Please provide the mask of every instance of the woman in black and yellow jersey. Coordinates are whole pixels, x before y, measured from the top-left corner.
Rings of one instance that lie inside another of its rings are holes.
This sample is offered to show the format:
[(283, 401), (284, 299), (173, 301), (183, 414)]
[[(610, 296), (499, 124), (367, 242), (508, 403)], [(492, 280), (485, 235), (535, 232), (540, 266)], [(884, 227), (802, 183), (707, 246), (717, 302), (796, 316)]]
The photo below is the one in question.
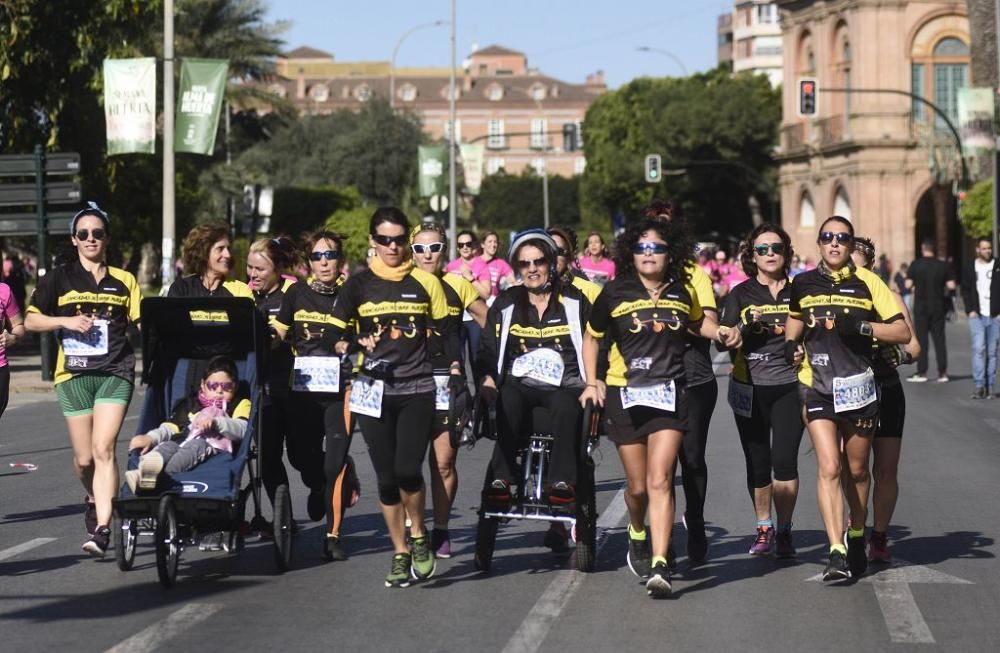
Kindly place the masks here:
[[(778, 558), (790, 558), (796, 554), (791, 535), (792, 517), (798, 493), (797, 459), (803, 428), (798, 392), (797, 369), (784, 360), (784, 331), (791, 291), (788, 273), (793, 253), (789, 236), (780, 226), (766, 223), (755, 228), (740, 246), (740, 258), (744, 272), (750, 278), (735, 286), (723, 301), (721, 325), (738, 328), (743, 332), (742, 346), (732, 353), (734, 366), (729, 383), (729, 402), (732, 407), (746, 461), (748, 490), (756, 515), (756, 536), (749, 550), (751, 555), (769, 555), (773, 551)], [(771, 512), (772, 499), (777, 517), (777, 531)]]
[[(448, 316), (448, 307), (440, 279), (416, 267), (410, 255), (408, 219), (395, 207), (379, 207), (374, 213), (369, 223), (370, 245), (375, 251), (368, 269), (352, 275), (342, 288), (334, 310), (332, 335), (339, 338), (347, 335), (348, 325), (353, 322), (365, 357), (351, 386), (349, 407), (361, 427), (377, 477), (380, 503), (394, 548), (394, 556), (384, 584), (388, 587), (408, 587), (410, 578), (428, 579), (435, 571), (435, 559), (424, 525), (425, 490), (422, 467), (433, 425), (436, 393), (429, 334), (438, 329), (449, 365), (449, 384), (455, 393), (465, 384), (459, 357), (459, 339)], [(411, 518), (412, 554), (405, 536), (404, 512)], [(337, 342), (337, 351), (346, 352), (347, 341)]]
[(114, 446), (133, 392), (135, 357), (127, 336), (127, 326), (139, 319), (141, 294), (134, 275), (105, 263), (105, 253), (110, 237), (110, 218), (93, 202), (71, 220), (72, 242), (79, 255), (65, 265), (57, 267), (41, 278), (27, 309), (25, 325), (27, 330), (38, 332), (58, 332), (59, 349), (55, 373), (56, 392), (68, 426), (76, 472), (88, 494), (87, 528), (92, 537), (83, 546), (83, 550), (102, 558), (109, 543), (113, 496), (119, 486)]
[[(873, 526), (869, 539), (868, 558), (870, 562), (890, 563), (892, 559), (887, 532), (895, 507), (898, 495), (898, 469), (906, 408), (906, 401), (897, 367), (902, 364), (912, 363), (922, 354), (910, 314), (901, 295), (893, 290), (894, 296), (907, 324), (911, 331), (911, 340), (905, 345), (890, 345), (875, 341), (876, 348), (873, 369), (880, 397), (878, 424), (872, 442), (872, 454), (873, 488), (872, 492)], [(875, 245), (870, 239), (858, 237), (855, 241), (855, 247), (852, 258), (857, 266), (872, 270), (876, 257)]]
[(342, 359), (334, 353), (333, 314), (345, 281), (339, 270), (342, 260), (342, 237), (334, 232), (318, 231), (306, 237), (303, 250), (309, 262), (310, 277), (303, 282), (294, 283), (286, 290), (274, 326), (280, 338), (290, 343), (294, 357), (290, 376), (291, 392), (289, 397), (286, 428), (289, 462), (300, 472), (303, 482), (310, 491), (307, 502), (309, 518), (316, 521), (327, 517), (327, 530), (323, 542), (323, 557), (328, 560), (345, 560), (347, 556), (342, 545), (340, 529), (345, 509), (347, 459), (350, 441), (344, 404), (345, 381), (342, 377)]
[[(449, 361), (441, 345), (439, 336), (432, 335), (434, 377), (437, 387), (435, 401), (435, 415), (429, 457), (434, 526), (431, 535), (431, 546), (437, 558), (451, 558), (451, 544), (448, 526), (452, 507), (457, 491), (458, 477), (455, 465), (458, 451), (451, 441), (448, 422), (450, 394), (448, 390)], [(415, 263), (422, 270), (440, 278), (448, 307), (448, 319), (454, 322), (453, 328), (457, 333), (461, 329), (462, 311), (468, 311), (481, 329), (485, 324), (487, 305), (471, 283), (459, 275), (443, 273), (444, 254), (447, 250), (447, 236), (444, 228), (436, 223), (423, 223), (414, 230), (411, 246)]]
[[(730, 348), (740, 345), (740, 331), (717, 326), (706, 319), (686, 269), (692, 256), (692, 248), (681, 227), (658, 218), (642, 218), (629, 225), (616, 242), (616, 279), (605, 285), (594, 306), (584, 339), (584, 359), (587, 384), (580, 401), (592, 400), (604, 406), (609, 438), (616, 444), (627, 478), (626, 502), (630, 515), (628, 565), (639, 577), (649, 576), (646, 586), (649, 595), (661, 598), (671, 591), (667, 556), (674, 514), (673, 474), (684, 432), (688, 429), (688, 392), (683, 361), (688, 331), (710, 339), (721, 339)], [(614, 351), (607, 379), (607, 392), (593, 379), (597, 371), (600, 340), (610, 333)], [(648, 511), (649, 531), (644, 524)]]
[(229, 226), (224, 223), (218, 222), (197, 225), (190, 230), (182, 245), (181, 256), (187, 275), (176, 280), (170, 285), (167, 297), (245, 297), (254, 299), (250, 289), (244, 282), (229, 279), (232, 269), (232, 259)]
[[(261, 432), (261, 479), (272, 505), (277, 487), (289, 482), (283, 462), (286, 432), (288, 425), (288, 401), (293, 356), (290, 344), (281, 340), (275, 325), (285, 292), (296, 281), (292, 275), (298, 263), (299, 255), (294, 241), (285, 235), (274, 238), (260, 239), (252, 243), (248, 251), (246, 267), (247, 283), (253, 293), (256, 305), (268, 321), (271, 337), (267, 391), (264, 396), (263, 425)], [(270, 532), (265, 525), (258, 525), (261, 533)]]
[[(816, 269), (797, 275), (793, 281), (785, 337), (785, 358), (790, 364), (802, 359), (798, 377), (808, 428), (817, 457), (818, 474), (817, 485), (818, 501), (830, 544), (829, 561), (824, 572), (824, 581), (861, 576), (867, 567), (864, 535), (870, 479), (868, 468), (872, 437), (878, 417), (878, 394), (872, 366), (872, 337), (886, 344), (906, 344), (912, 335), (893, 296), (884, 282), (875, 274), (854, 264), (850, 257), (854, 244), (853, 225), (846, 219), (836, 215), (825, 220), (819, 231), (820, 264)], [(847, 532), (847, 547), (843, 543), (843, 492), (850, 508), (851, 525)], [(848, 467), (843, 488), (841, 484), (842, 451)]]

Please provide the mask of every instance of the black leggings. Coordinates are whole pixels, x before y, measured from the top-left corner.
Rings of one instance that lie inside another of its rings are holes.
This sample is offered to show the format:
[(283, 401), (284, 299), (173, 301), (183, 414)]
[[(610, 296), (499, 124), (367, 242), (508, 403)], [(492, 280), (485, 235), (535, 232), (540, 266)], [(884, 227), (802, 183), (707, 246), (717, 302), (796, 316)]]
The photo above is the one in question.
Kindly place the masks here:
[(288, 403), (289, 399), (287, 395), (272, 395), (264, 406), (261, 436), (261, 451), (260, 470), (262, 482), (266, 492), (273, 505), (275, 491), (279, 485), (288, 484), (288, 476), (283, 462), (285, 442), (285, 433), (288, 427)]
[(682, 473), (682, 480), (686, 503), (685, 517), (690, 527), (703, 524), (704, 518), (703, 514), (707, 491), (707, 470), (706, 457), (707, 439), (711, 420), (718, 394), (718, 382), (713, 378), (710, 382), (688, 387), (688, 430), (684, 432), (679, 457)]
[(562, 481), (572, 484), (576, 484), (577, 468), (577, 456), (582, 410), (578, 399), (580, 390), (560, 388), (549, 391), (526, 386), (512, 378), (503, 383), (500, 391), (499, 432), (491, 463), (494, 478), (512, 481), (518, 444), (525, 437), (534, 407), (544, 407), (549, 409), (553, 439), (548, 478), (551, 483)]
[(930, 348), (929, 338), (933, 340), (938, 372), (942, 373), (947, 371), (948, 362), (947, 357), (947, 347), (945, 335), (946, 315), (942, 312), (928, 313), (917, 309), (913, 314), (914, 326), (919, 344), (923, 353), (917, 360), (917, 374), (925, 375), (929, 368)]
[(803, 429), (801, 406), (798, 395), (798, 382), (774, 386), (753, 386), (752, 418), (734, 415), (746, 461), (748, 489), (752, 498), (755, 489), (767, 487), (771, 482), (773, 468), (773, 479), (779, 481), (790, 481), (798, 478), (797, 460)]
[(0, 416), (1, 418), (8, 404), (9, 396), (10, 370), (10, 365), (6, 365), (0, 368)]
[(424, 486), (422, 467), (430, 439), (434, 418), (435, 404), (433, 391), (408, 395), (384, 395), (380, 419), (355, 413), (368, 449), (377, 478), (380, 502), (385, 505), (397, 505), (401, 502), (400, 489), (409, 493), (420, 491)]
[(326, 498), (327, 527), (333, 528), (335, 523), (339, 524), (344, 509), (340, 493), (334, 493), (334, 487), (345, 466), (351, 440), (345, 423), (344, 402), (342, 395), (329, 393), (308, 393), (292, 392), (289, 407), (293, 429), (288, 433), (289, 460), (300, 473), (304, 483), (312, 491), (323, 491)]

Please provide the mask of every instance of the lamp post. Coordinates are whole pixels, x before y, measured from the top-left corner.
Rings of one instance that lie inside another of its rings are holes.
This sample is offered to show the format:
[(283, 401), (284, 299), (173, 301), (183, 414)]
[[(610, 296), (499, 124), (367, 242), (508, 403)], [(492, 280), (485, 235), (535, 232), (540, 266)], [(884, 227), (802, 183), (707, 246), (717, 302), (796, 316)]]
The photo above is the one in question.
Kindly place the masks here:
[(164, 0), (164, 51), (163, 76), (164, 80), (163, 123), (163, 175), (161, 265), (162, 284), (164, 288), (173, 282), (174, 274), (173, 256), (175, 233), (175, 168), (174, 145), (174, 0)]
[(681, 70), (685, 78), (689, 74), (683, 62), (674, 54), (664, 49), (650, 47), (648, 46), (637, 46), (635, 50), (642, 52), (648, 52), (660, 54), (674, 61)]
[(391, 108), (394, 108), (395, 92), (395, 80), (394, 75), (395, 67), (395, 63), (398, 51), (405, 39), (415, 32), (425, 28), (436, 27), (444, 25), (449, 21), (439, 20), (437, 21), (420, 24), (413, 27), (408, 30), (399, 38), (394, 47), (391, 59), (389, 75), (389, 100)]

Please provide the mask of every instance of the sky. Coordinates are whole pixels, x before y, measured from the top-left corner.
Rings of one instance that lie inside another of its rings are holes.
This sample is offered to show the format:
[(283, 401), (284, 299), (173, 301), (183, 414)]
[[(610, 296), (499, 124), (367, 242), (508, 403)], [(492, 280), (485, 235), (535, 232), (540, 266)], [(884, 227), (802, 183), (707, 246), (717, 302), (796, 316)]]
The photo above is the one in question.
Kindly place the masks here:
[[(615, 88), (637, 77), (681, 75), (681, 66), (665, 54), (635, 51), (639, 45), (662, 49), (674, 55), (690, 73), (710, 69), (716, 65), (716, 16), (732, 10), (733, 0), (457, 0), (456, 56), (459, 64), (475, 46), (500, 45), (526, 53), (529, 66), (569, 83), (582, 83), (588, 74), (603, 69), (609, 88)], [(288, 21), (288, 29), (282, 36), (288, 50), (305, 45), (329, 52), (339, 61), (389, 60), (399, 38), (413, 26), (450, 18), (450, 0), (369, 0), (365, 2), (337, 0), (266, 0), (269, 21)], [(448, 25), (421, 29), (409, 35), (400, 47), (396, 63), (400, 67), (447, 67), (450, 59)]]

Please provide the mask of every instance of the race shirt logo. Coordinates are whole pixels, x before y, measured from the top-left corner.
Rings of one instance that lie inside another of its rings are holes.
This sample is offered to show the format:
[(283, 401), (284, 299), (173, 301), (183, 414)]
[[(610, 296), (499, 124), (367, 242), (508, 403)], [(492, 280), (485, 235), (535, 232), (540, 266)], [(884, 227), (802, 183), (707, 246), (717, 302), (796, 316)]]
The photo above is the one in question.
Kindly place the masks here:
[(830, 363), (829, 354), (813, 354), (810, 358), (810, 364), (815, 367), (828, 367)]
[(645, 357), (643, 358), (632, 359), (630, 362), (630, 369), (635, 370), (650, 370), (652, 363), (652, 357)]

